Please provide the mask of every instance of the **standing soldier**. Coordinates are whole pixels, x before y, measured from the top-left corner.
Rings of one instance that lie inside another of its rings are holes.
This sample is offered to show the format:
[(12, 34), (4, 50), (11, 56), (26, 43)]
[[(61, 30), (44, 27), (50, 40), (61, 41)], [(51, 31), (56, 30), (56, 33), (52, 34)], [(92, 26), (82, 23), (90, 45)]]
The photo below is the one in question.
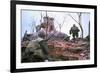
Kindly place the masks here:
[(76, 25), (75, 24), (71, 27), (70, 32), (70, 36), (72, 33), (72, 36), (75, 43), (75, 39), (78, 38), (78, 32), (80, 31)]

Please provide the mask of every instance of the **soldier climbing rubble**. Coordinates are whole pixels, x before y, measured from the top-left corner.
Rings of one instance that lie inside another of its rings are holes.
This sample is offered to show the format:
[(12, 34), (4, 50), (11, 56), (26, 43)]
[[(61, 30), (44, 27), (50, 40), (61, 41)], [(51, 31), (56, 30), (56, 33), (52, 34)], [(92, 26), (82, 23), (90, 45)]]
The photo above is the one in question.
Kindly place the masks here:
[[(29, 42), (30, 42), (27, 47), (25, 51), (26, 54), (28, 54), (29, 52), (32, 52), (33, 53), (33, 55), (36, 55), (42, 57), (40, 58), (41, 60), (38, 61), (51, 61), (51, 58), (49, 54), (49, 49), (47, 44), (47, 41), (51, 38), (52, 35), (46, 38), (45, 38), (45, 35), (43, 33), (38, 33), (38, 38)], [(41, 50), (41, 52), (39, 52), (39, 50)], [(38, 51), (38, 52), (37, 51)], [(33, 57), (34, 58), (34, 57)], [(34, 60), (34, 59), (33, 60)]]

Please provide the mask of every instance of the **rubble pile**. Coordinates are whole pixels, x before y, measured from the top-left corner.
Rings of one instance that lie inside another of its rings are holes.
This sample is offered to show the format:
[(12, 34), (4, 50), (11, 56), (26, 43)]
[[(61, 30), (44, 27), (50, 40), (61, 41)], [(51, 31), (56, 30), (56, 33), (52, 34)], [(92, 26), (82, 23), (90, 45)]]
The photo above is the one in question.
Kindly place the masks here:
[(90, 50), (89, 46), (89, 42), (81, 40), (80, 40), (76, 43), (74, 43), (69, 41), (65, 42), (67, 41), (57, 40), (53, 40), (55, 41), (48, 41), (48, 45), (50, 49), (50, 54), (51, 56), (61, 58), (61, 57), (65, 60), (86, 60), (90, 58), (90, 54), (89, 56), (90, 52), (89, 48)]

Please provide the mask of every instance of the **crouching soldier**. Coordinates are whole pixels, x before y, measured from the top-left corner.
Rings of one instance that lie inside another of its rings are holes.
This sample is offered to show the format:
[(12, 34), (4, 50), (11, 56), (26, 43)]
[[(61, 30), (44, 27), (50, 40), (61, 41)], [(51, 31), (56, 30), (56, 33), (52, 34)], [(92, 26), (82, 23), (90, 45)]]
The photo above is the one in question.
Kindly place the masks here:
[(78, 32), (80, 31), (76, 25), (75, 24), (71, 27), (70, 32), (70, 36), (72, 33), (72, 36), (75, 43), (76, 38), (78, 38)]
[[(38, 36), (38, 38), (34, 40), (30, 41), (30, 42), (27, 47), (25, 51), (26, 55), (28, 52), (32, 52), (33, 54), (33, 62), (35, 58), (35, 62), (38, 61), (36, 62), (40, 61), (38, 62), (42, 61), (46, 61), (46, 60), (50, 61), (51, 58), (49, 54), (49, 49), (47, 43), (47, 41), (51, 38), (44, 39), (45, 35), (43, 33), (39, 33)], [(35, 56), (34, 57), (34, 55), (35, 55)]]

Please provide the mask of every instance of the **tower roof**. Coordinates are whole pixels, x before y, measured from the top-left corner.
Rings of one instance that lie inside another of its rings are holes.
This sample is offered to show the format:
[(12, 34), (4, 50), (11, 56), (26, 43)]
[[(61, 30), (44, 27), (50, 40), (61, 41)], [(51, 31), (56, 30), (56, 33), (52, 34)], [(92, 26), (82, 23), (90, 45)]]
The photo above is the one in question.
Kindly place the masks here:
[(43, 17), (43, 19), (47, 19), (54, 20), (54, 18), (52, 17), (46, 16), (48, 17), (44, 16), (46, 17)]

